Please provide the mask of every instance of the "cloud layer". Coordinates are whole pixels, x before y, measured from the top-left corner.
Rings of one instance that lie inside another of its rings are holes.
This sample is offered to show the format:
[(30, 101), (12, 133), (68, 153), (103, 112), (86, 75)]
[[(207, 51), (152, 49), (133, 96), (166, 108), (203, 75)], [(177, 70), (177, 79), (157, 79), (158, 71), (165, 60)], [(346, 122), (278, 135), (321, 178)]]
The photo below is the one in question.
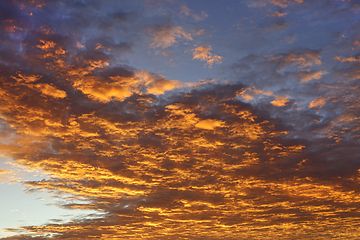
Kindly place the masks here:
[[(346, 31), (350, 38), (343, 42), (330, 41), (322, 48), (295, 44), (287, 49), (269, 48), (265, 51), (241, 52), (232, 63), (222, 66), (226, 79), (212, 80), (188, 84), (184, 81), (168, 79), (165, 75), (134, 67), (126, 60), (144, 48), (148, 51), (164, 51), (168, 48), (180, 55), (187, 51), (192, 53), (188, 61), (205, 61), (208, 66), (222, 63), (223, 57), (210, 52), (212, 43), (206, 43), (204, 36), (191, 35), (197, 29), (183, 22), (187, 18), (203, 27), (204, 21), (211, 18), (211, 13), (191, 10), (189, 5), (167, 1), (145, 1), (139, 5), (125, 1), (116, 6), (113, 1), (18, 1), (1, 2), (0, 91), (1, 137), (0, 152), (30, 169), (41, 168), (52, 177), (41, 181), (27, 181), (23, 184), (31, 191), (46, 190), (58, 197), (67, 196), (58, 206), (67, 209), (88, 209), (101, 211), (103, 216), (75, 219), (70, 222), (7, 229), (18, 235), (2, 239), (77, 239), (81, 238), (174, 239), (259, 239), (315, 239), (324, 238), (355, 239), (359, 237), (358, 222), (360, 218), (359, 203), (360, 135), (359, 112), (359, 68), (356, 23)], [(316, 4), (311, 1), (270, 1), (243, 2), (252, 11), (268, 11), (263, 5), (290, 12), (283, 17), (302, 11), (311, 11)], [(326, 8), (319, 8), (319, 14), (331, 13), (340, 19), (334, 9), (352, 13), (360, 8), (351, 1), (331, 4), (321, 1)], [(278, 29), (261, 28), (256, 25), (257, 33), (248, 34), (255, 44), (268, 42)], [(220, 44), (217, 49), (222, 49), (230, 61), (233, 55)], [(195, 50), (186, 46), (186, 42), (197, 41)], [(258, 34), (267, 32), (267, 40), (259, 40)], [(0, 169), (0, 180), (9, 173)], [(209, 27), (205, 35), (210, 36), (215, 30)], [(163, 52), (164, 58), (173, 55)], [(290, 17), (287, 21), (297, 22)]]

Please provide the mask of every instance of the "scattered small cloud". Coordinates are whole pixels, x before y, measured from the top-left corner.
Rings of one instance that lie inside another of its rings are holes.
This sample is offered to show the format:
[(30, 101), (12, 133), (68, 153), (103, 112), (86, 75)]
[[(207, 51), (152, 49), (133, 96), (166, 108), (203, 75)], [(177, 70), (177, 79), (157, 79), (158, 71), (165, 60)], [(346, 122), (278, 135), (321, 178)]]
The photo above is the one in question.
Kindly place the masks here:
[(293, 75), (300, 77), (300, 81), (303, 83), (307, 83), (306, 82), (316, 79), (315, 80), (321, 79), (323, 75), (328, 74), (326, 73), (328, 72), (319, 70), (320, 71), (312, 71), (297, 73)]
[(286, 106), (286, 104), (290, 101), (287, 97), (281, 96), (276, 96), (275, 100), (271, 101), (270, 103), (275, 106), (278, 107), (282, 107)]
[(155, 48), (159, 47), (164, 48), (166, 48), (174, 45), (177, 41), (177, 39), (193, 40), (191, 36), (191, 33), (186, 32), (181, 26), (172, 26), (171, 24), (167, 24), (162, 26), (154, 28), (149, 28), (148, 30), (150, 34), (152, 37), (152, 42), (149, 47)]
[(223, 121), (208, 119), (204, 120), (202, 120), (198, 122), (195, 126), (199, 128), (210, 130), (212, 130), (216, 127), (220, 127), (224, 125), (224, 122)]
[[(12, 171), (10, 170), (6, 170), (0, 169), (0, 180), (2, 180), (8, 178), (8, 176), (7, 175), (12, 173)], [(1, 181), (0, 183), (1, 185)]]
[(297, 4), (303, 3), (303, 0), (268, 0), (270, 3), (276, 6), (283, 7), (281, 8), (286, 8), (289, 4), (294, 3), (299, 3)]
[(310, 108), (317, 108), (322, 106), (326, 104), (326, 99), (322, 98), (318, 98), (310, 102), (309, 107)]
[(7, 174), (13, 172), (10, 170), (6, 170), (0, 169), (0, 174), (2, 175), (3, 174)]
[(171, 56), (175, 54), (175, 53), (169, 50), (163, 49), (165, 50), (162, 50), (156, 51), (156, 54), (161, 54), (165, 56)]
[(201, 21), (205, 20), (209, 16), (206, 12), (202, 11), (201, 14), (196, 14), (192, 13), (192, 12), (186, 5), (182, 5), (180, 8), (180, 12), (186, 16), (191, 17), (196, 21)]
[(360, 58), (357, 58), (353, 56), (349, 57), (336, 56), (334, 59), (343, 62), (341, 63), (348, 62), (360, 62)]
[(283, 17), (287, 15), (287, 13), (276, 11), (274, 12), (273, 12), (272, 16), (277, 17)]
[(211, 46), (207, 45), (203, 45), (203, 46), (196, 47), (196, 48), (192, 50), (193, 55), (193, 59), (197, 59), (201, 61), (205, 61), (207, 66), (211, 68), (214, 63), (217, 64), (221, 64), (222, 62), (223, 57), (210, 53), (210, 50), (212, 50)]

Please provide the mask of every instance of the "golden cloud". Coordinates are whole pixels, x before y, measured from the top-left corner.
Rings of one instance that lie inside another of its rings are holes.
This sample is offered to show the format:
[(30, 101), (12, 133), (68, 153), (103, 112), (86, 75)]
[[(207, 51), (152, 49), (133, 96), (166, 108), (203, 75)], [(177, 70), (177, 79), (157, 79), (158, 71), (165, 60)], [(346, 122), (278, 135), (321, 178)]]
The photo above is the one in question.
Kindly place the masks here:
[(275, 100), (271, 101), (270, 103), (275, 106), (280, 107), (282, 107), (286, 106), (286, 102), (287, 104), (290, 100), (286, 97), (282, 96), (276, 96)]
[(222, 62), (222, 57), (214, 54), (210, 53), (211, 48), (212, 50), (211, 46), (207, 45), (203, 45), (205, 46), (200, 46), (192, 50), (193, 54), (193, 59), (198, 59), (198, 60), (207, 62), (206, 66), (207, 65), (211, 68), (214, 63), (219, 64), (223, 63)]
[[(360, 130), (357, 113), (359, 90), (356, 85), (340, 83), (330, 86), (322, 83), (325, 94), (311, 102), (307, 108), (320, 108), (330, 101), (333, 108), (321, 115), (310, 109), (297, 110), (279, 107), (290, 106), (290, 96), (277, 95), (272, 92), (245, 86), (238, 82), (218, 82), (211, 80), (185, 85), (191, 89), (169, 92), (182, 86), (180, 82), (146, 71), (138, 71), (124, 65), (115, 67), (111, 54), (104, 54), (105, 44), (88, 47), (85, 40), (72, 38), (74, 32), (62, 38), (46, 27), (29, 33), (34, 34), (18, 61), (23, 66), (0, 64), (0, 114), (1, 118), (0, 151), (29, 170), (40, 168), (51, 177), (40, 181), (27, 181), (23, 184), (31, 191), (46, 190), (65, 201), (58, 205), (68, 209), (90, 209), (100, 211), (101, 216), (75, 219), (71, 222), (7, 229), (19, 233), (16, 239), (43, 238), (50, 236), (61, 239), (115, 238), (119, 236), (129, 239), (239, 239), (269, 239), (290, 238), (303, 239), (331, 236), (359, 239), (358, 222), (360, 218), (358, 203), (360, 199), (358, 192), (360, 175), (358, 169), (358, 144), (352, 139), (358, 139)], [(269, 58), (258, 57), (259, 65), (264, 64), (276, 75), (281, 68), (293, 67), (301, 70), (299, 77), (304, 82), (320, 78), (325, 71), (306, 71), (313, 66), (322, 64), (320, 51), (301, 49), (295, 52), (273, 55)], [(173, 45), (180, 39), (193, 39), (181, 26), (147, 27), (152, 39), (151, 47), (165, 48)], [(192, 50), (193, 58), (205, 62), (209, 66), (221, 63), (222, 57), (211, 53), (211, 46), (203, 45)], [(264, 104), (246, 103), (238, 99), (252, 100), (259, 95), (276, 98), (269, 103), (280, 108), (269, 107), (268, 101)], [(287, 7), (292, 1), (267, 1), (279, 7)], [(190, 17), (191, 11), (183, 7), (183, 14)], [(0, 170), (0, 177), (8, 173)]]

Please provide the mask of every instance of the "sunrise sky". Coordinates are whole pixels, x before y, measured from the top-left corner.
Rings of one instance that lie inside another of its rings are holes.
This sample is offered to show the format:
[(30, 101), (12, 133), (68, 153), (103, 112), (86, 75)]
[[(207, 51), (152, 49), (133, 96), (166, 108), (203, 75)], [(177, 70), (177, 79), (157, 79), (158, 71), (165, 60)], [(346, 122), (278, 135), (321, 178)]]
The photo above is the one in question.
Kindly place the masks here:
[(0, 239), (15, 240), (76, 239), (360, 239), (360, 0), (75, 0), (0, 0)]

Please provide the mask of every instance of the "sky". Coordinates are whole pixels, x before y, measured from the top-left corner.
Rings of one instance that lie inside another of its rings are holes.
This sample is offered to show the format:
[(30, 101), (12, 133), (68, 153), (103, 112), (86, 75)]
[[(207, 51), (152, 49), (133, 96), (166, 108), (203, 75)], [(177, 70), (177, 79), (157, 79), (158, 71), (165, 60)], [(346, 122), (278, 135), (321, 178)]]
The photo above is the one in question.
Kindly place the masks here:
[(360, 239), (360, 0), (121, 0), (1, 0), (0, 6), (0, 240), (145, 239)]

